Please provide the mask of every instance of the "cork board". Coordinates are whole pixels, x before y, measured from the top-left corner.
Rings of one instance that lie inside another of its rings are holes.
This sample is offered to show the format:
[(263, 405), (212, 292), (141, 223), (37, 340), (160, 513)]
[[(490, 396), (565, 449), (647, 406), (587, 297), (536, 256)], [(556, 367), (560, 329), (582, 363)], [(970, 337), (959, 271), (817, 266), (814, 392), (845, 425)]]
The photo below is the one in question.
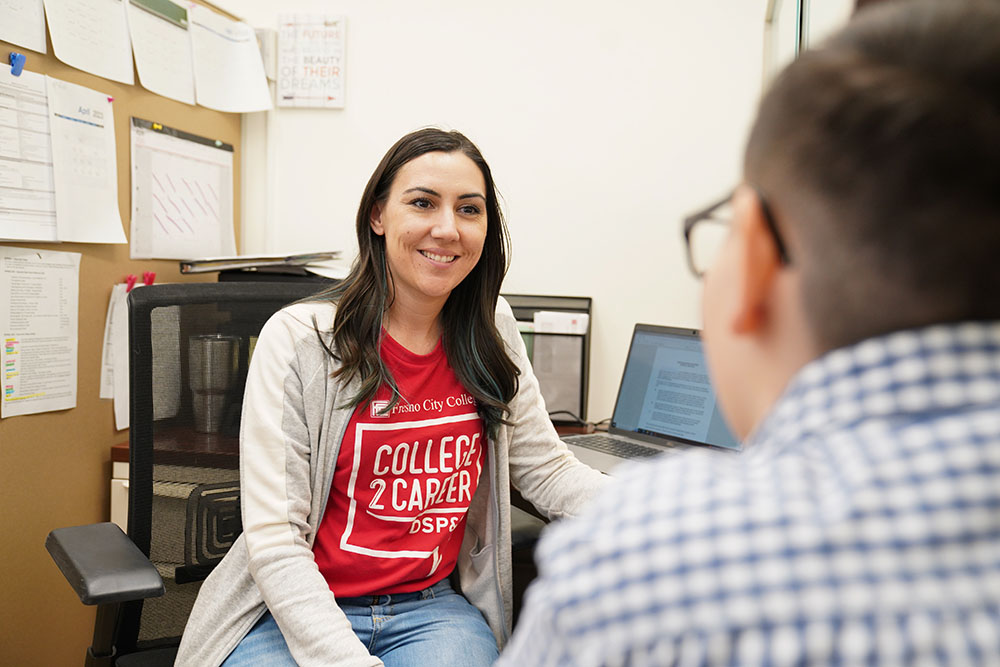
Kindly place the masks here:
[[(95, 609), (81, 604), (44, 549), (45, 536), (54, 528), (109, 520), (111, 446), (128, 440), (128, 431), (115, 430), (112, 401), (98, 398), (102, 339), (107, 307), (112, 285), (130, 273), (141, 276), (144, 271), (155, 271), (157, 282), (214, 281), (217, 275), (181, 276), (176, 260), (130, 260), (128, 245), (20, 242), (12, 243), (0, 241), (0, 245), (81, 253), (80, 274), (77, 405), (74, 409), (0, 419), (0, 525), (3, 531), (0, 549), (0, 665), (81, 665), (92, 637)], [(46, 54), (38, 54), (0, 40), (0, 56), (5, 64), (11, 50), (27, 55), (25, 69), (86, 86), (113, 96), (118, 176), (118, 205), (126, 236), (129, 232), (130, 196), (129, 117), (136, 116), (192, 133), (217, 139), (234, 146), (234, 221), (240, 220), (241, 116), (188, 105), (156, 95), (140, 87), (116, 83), (69, 67), (55, 59), (49, 40)]]

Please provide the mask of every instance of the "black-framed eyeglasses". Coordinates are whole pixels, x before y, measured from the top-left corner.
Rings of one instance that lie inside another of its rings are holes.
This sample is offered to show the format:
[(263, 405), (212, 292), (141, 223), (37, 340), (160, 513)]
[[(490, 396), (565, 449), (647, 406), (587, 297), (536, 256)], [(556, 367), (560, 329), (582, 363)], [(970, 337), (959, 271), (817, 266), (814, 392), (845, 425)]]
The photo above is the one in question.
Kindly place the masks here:
[[(684, 218), (683, 230), (686, 247), (686, 254), (689, 268), (696, 277), (701, 278), (714, 262), (728, 234), (731, 221), (727, 208), (731, 201), (734, 192), (730, 192), (727, 196), (715, 202), (709, 206)], [(791, 263), (787, 248), (779, 232), (770, 206), (759, 188), (751, 186), (757, 195), (766, 224), (773, 238), (780, 261), (786, 265)]]

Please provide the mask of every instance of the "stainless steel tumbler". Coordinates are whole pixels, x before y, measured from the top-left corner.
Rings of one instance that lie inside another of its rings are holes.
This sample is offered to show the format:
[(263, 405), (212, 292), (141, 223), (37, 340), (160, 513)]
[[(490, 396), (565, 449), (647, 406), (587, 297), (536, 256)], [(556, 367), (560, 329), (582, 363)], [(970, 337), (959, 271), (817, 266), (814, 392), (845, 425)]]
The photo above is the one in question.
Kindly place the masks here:
[(189, 384), (192, 394), (195, 431), (213, 434), (221, 429), (224, 416), (226, 394), (236, 380), (237, 376), (239, 337), (218, 334), (193, 335), (189, 339)]

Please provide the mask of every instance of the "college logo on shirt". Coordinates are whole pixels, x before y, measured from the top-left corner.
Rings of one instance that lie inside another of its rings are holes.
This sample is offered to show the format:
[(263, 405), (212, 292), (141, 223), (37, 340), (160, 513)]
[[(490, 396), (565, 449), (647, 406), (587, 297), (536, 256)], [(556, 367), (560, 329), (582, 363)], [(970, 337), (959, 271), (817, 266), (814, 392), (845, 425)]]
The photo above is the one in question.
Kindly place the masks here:
[(370, 418), (380, 418), (387, 419), (390, 417), (390, 413), (387, 409), (391, 401), (383, 400), (374, 400), (370, 402)]
[(431, 575), (443, 559), (439, 551), (444, 537), (455, 531), (469, 506), (480, 476), (483, 446), (480, 417), (476, 412), (403, 422), (357, 424), (352, 455), (352, 468), (346, 494), (349, 500), (347, 522), (340, 540), (340, 548), (345, 551), (381, 558), (408, 558), (431, 559)]

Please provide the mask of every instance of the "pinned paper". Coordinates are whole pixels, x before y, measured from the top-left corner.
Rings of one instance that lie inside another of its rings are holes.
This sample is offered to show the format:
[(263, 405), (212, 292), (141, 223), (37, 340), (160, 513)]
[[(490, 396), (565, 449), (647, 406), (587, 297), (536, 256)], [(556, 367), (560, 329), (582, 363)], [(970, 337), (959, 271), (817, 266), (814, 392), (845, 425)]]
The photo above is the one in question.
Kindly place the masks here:
[(44, 4), (55, 57), (68, 65), (101, 77), (130, 85), (134, 84), (133, 64), (125, 10), (127, 3), (119, 0), (45, 0)]
[(192, 4), (189, 11), (189, 16), (195, 74), (195, 88), (197, 104), (211, 109), (227, 112), (251, 112), (272, 109), (271, 97), (255, 32), (248, 24), (230, 20), (202, 6)]
[(79, 274), (81, 254), (10, 247), (0, 249), (0, 377), (0, 414), (3, 418), (72, 408), (76, 406), (77, 380)]
[(118, 182), (113, 107), (106, 94), (79, 85), (49, 77), (47, 83), (49, 110), (49, 124), (51, 128), (58, 240), (85, 243), (127, 243), (118, 208)]
[(16, 77), (0, 66), (0, 96), (9, 110), (5, 115), (4, 139), (0, 144), (0, 180), (4, 189), (0, 204), (0, 239), (53, 242), (59, 240), (56, 222), (56, 204), (45, 75), (27, 71)]
[(0, 4), (0, 41), (5, 41), (39, 53), (46, 53), (45, 23), (42, 0), (3, 0)]
[(128, 23), (137, 69), (142, 86), (154, 93), (192, 105), (195, 104), (194, 70), (187, 12), (184, 8), (167, 1), (131, 0), (128, 10)]
[(185, 259), (193, 256), (235, 254), (235, 240), (233, 220), (233, 146), (226, 144), (217, 147), (215, 139), (198, 136), (142, 119), (133, 117), (131, 126), (132, 196), (130, 257), (134, 259)]
[[(114, 380), (115, 376), (114, 335), (116, 329), (115, 316), (125, 317), (124, 294), (126, 286), (124, 283), (118, 283), (113, 286), (107, 310), (102, 349), (99, 398), (104, 399), (113, 399), (115, 395), (115, 387)], [(122, 308), (117, 308), (120, 302)]]

